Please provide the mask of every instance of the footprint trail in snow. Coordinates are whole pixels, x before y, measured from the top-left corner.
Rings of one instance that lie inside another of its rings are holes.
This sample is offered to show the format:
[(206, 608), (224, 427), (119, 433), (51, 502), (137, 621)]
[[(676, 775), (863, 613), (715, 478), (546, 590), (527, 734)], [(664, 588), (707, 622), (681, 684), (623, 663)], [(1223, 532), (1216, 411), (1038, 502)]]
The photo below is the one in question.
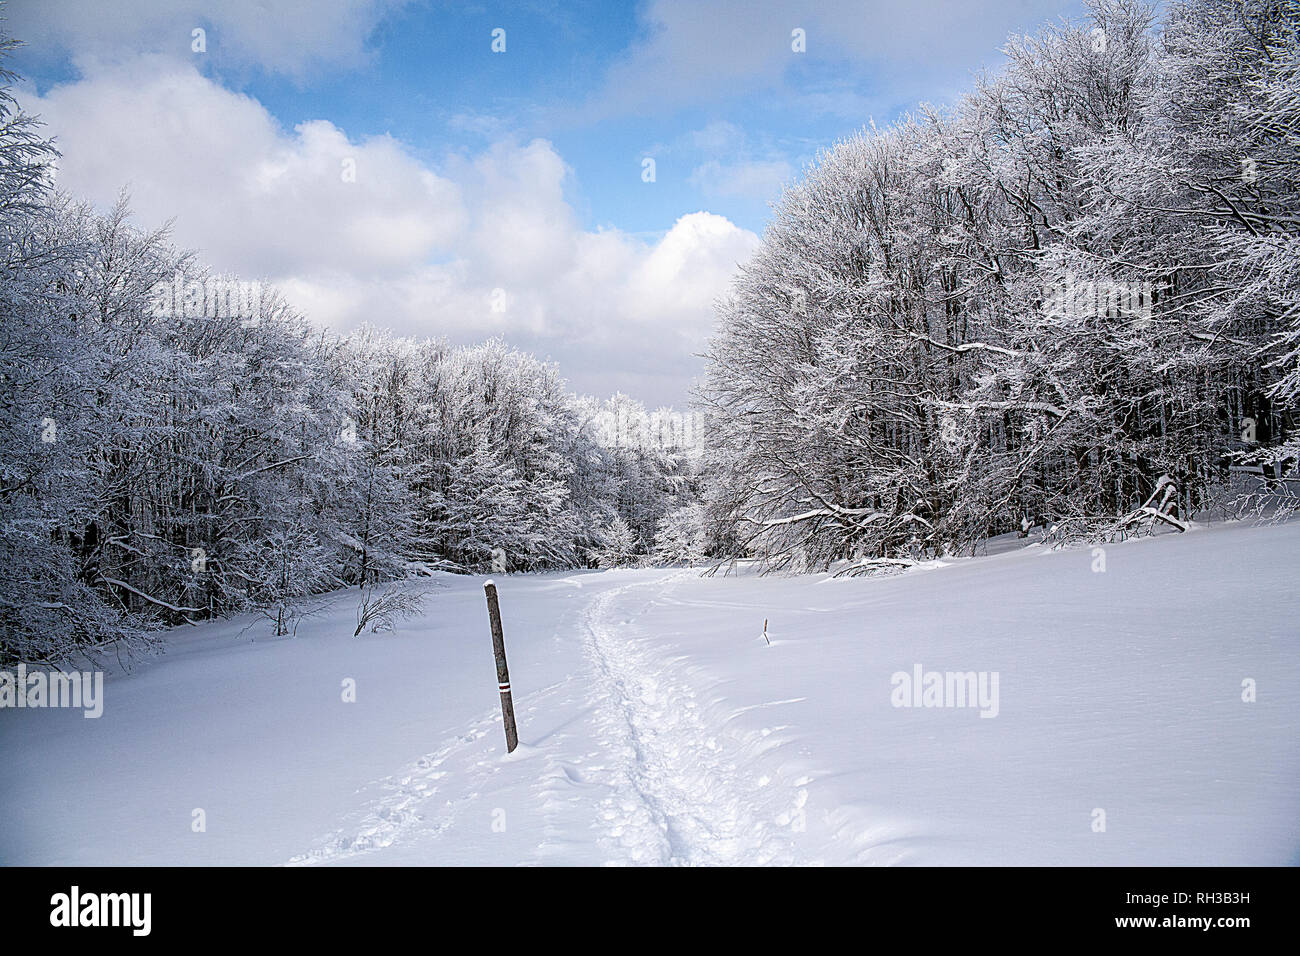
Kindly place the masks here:
[[(511, 759), (501, 752), (499, 712), (488, 712), (398, 772), (362, 789), (377, 794), (309, 849), (287, 861), (291, 865), (386, 861), (381, 851), (405, 851), (404, 860), (439, 862), (439, 838), (453, 827), (471, 832), (485, 862), (663, 865), (787, 864), (805, 862), (795, 844), (805, 828), (809, 777), (784, 782), (781, 771), (759, 757), (781, 744), (772, 730), (741, 732), (731, 721), (738, 714), (700, 697), (681, 660), (669, 658), (638, 634), (628, 608), (664, 600), (680, 574), (598, 590), (556, 633), (556, 645), (575, 656), (575, 673), (566, 680), (517, 699), (523, 745)], [(533, 827), (515, 843), (494, 839), (485, 821), (492, 812)]]

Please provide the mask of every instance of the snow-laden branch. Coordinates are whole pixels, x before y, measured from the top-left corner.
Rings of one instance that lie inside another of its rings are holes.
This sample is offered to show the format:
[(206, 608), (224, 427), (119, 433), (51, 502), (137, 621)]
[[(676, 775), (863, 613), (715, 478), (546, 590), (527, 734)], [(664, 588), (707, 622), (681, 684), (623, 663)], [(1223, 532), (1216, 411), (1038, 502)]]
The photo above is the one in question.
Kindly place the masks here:
[(191, 613), (206, 614), (207, 608), (179, 606), (148, 594), (119, 579), (100, 574), (99, 578), (106, 583), (123, 589), (154, 605), (159, 606), (180, 614)]
[(1019, 357), (1022, 352), (983, 342), (969, 342), (954, 346), (935, 340), (931, 337), (918, 333), (909, 331), (905, 333), (909, 338), (926, 343), (942, 350), (960, 354), (973, 351), (987, 351), (1011, 357)]

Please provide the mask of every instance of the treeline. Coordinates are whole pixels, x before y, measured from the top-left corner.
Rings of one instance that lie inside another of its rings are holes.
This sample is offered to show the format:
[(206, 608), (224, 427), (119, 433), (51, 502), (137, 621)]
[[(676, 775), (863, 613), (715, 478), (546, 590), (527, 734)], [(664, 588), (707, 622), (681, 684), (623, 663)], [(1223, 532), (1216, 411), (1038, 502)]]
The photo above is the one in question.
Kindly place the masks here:
[(170, 246), (165, 235), (132, 228), (124, 202), (103, 216), (49, 190), (50, 145), (6, 93), (14, 77), (6, 75), (0, 98), (0, 404), (0, 663), (61, 661), (73, 654), (146, 647), (159, 627), (252, 609), (265, 611), (274, 634), (292, 632), (306, 597), (351, 584), (365, 591), (382, 582), (430, 571), (526, 571), (638, 562), (657, 546), (660, 560), (690, 560), (697, 537), (690, 529), (697, 484), (690, 434), (623, 395), (604, 403), (571, 395), (555, 368), (495, 341), (469, 349), (401, 339), (367, 328), (349, 335), (328, 335), (293, 312), (271, 288), (212, 275)]
[(886, 130), (865, 130), (828, 151), (782, 197), (760, 250), (722, 304), (703, 401), (712, 417), (707, 523), (728, 554), (759, 556), (769, 567), (806, 568), (852, 559), (864, 566), (969, 550), (986, 537), (1044, 520), (1061, 532), (1103, 536), (1152, 520), (1179, 527), (1223, 482), (1228, 461), (1264, 463), (1273, 475), (1294, 465), (1300, 322), (1300, 9), (1293, 0), (1173, 0), (1157, 25), (1148, 6), (1124, 0), (1099, 0), (1088, 23), (1053, 27), (1007, 44), (1008, 63), (949, 110), (926, 109)]
[(9, 95), (13, 75), (0, 77), (0, 664), (147, 646), (158, 627), (251, 609), (264, 610), (275, 633), (291, 632), (306, 597), (346, 585), (363, 591), (420, 572), (554, 569), (756, 556), (769, 568), (813, 569), (848, 559), (861, 567), (971, 550), (985, 537), (1044, 520), (1064, 534), (1105, 535), (1154, 520), (1177, 527), (1217, 492), (1228, 460), (1287, 471), (1300, 449), (1293, 419), (1300, 379), (1300, 12), (1296, 0), (1184, 0), (1167, 4), (1161, 24), (1140, 3), (1102, 0), (1089, 24), (1060, 26), (1007, 44), (1009, 63), (950, 110), (925, 110), (888, 130), (869, 129), (829, 150), (782, 197), (761, 248), (722, 303), (700, 407), (710, 427), (618, 397), (604, 403), (571, 395), (554, 367), (495, 342), (467, 349), (367, 330), (329, 335), (294, 313), (272, 289), (212, 275), (158, 234), (132, 228), (124, 203), (103, 216), (51, 191), (52, 146)]

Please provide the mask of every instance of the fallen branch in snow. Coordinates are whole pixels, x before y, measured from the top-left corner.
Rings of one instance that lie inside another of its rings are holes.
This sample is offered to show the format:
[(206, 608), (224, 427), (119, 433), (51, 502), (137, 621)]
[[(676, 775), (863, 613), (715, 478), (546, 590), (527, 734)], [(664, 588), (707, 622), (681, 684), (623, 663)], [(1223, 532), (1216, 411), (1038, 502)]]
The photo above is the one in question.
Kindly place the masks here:
[(865, 558), (835, 573), (832, 577), (865, 575), (896, 574), (916, 566), (920, 563), (912, 559), (879, 557), (877, 558)]
[(1073, 516), (1054, 520), (1044, 536), (1044, 542), (1055, 548), (1078, 544), (1103, 544), (1122, 540), (1140, 533), (1152, 533), (1157, 524), (1165, 524), (1181, 532), (1189, 530), (1189, 524), (1173, 515), (1171, 510), (1177, 501), (1177, 486), (1171, 477), (1162, 474), (1152, 494), (1142, 506), (1118, 517)]
[(1135, 526), (1139, 526), (1146, 520), (1153, 524), (1158, 521), (1168, 524), (1181, 532), (1187, 531), (1189, 527), (1186, 523), (1159, 509), (1144, 506), (1124, 516), (1119, 526), (1126, 529)]
[[(1177, 487), (1173, 479), (1166, 475), (1162, 475), (1157, 482), (1156, 488), (1143, 506), (1123, 517), (1119, 523), (1119, 528), (1124, 531), (1131, 527), (1141, 527), (1145, 521), (1149, 530), (1158, 521), (1169, 524), (1181, 532), (1186, 531), (1188, 527), (1186, 523), (1172, 516), (1168, 511), (1177, 501)], [(1160, 499), (1159, 504), (1154, 504), (1158, 495)]]

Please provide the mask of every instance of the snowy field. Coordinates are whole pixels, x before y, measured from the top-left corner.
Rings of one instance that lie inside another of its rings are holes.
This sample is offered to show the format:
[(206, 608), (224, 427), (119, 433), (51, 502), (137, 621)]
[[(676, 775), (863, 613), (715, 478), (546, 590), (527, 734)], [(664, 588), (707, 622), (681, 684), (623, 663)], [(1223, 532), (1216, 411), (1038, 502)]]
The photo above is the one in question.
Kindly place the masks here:
[[(293, 638), (272, 639), (247, 619), (174, 631), (166, 656), (108, 680), (103, 718), (86, 720), (79, 711), (0, 711), (0, 862), (7, 864), (1300, 864), (1300, 656), (1297, 647), (1300, 524), (1274, 527), (1222, 526), (1108, 546), (1102, 573), (1090, 551), (1047, 552), (1035, 546), (931, 566), (889, 579), (723, 576), (657, 570), (498, 577), (522, 747), (505, 755), (481, 578), (451, 578), (428, 599), (424, 615), (389, 633), (354, 639), (355, 597), (341, 592)], [(915, 670), (983, 674), (986, 706), (902, 707), (895, 675)], [(1244, 680), (1256, 681), (1257, 701), (1242, 701)], [(356, 702), (343, 702), (344, 680), (355, 680)], [(207, 830), (193, 832), (194, 810), (202, 809)]]

